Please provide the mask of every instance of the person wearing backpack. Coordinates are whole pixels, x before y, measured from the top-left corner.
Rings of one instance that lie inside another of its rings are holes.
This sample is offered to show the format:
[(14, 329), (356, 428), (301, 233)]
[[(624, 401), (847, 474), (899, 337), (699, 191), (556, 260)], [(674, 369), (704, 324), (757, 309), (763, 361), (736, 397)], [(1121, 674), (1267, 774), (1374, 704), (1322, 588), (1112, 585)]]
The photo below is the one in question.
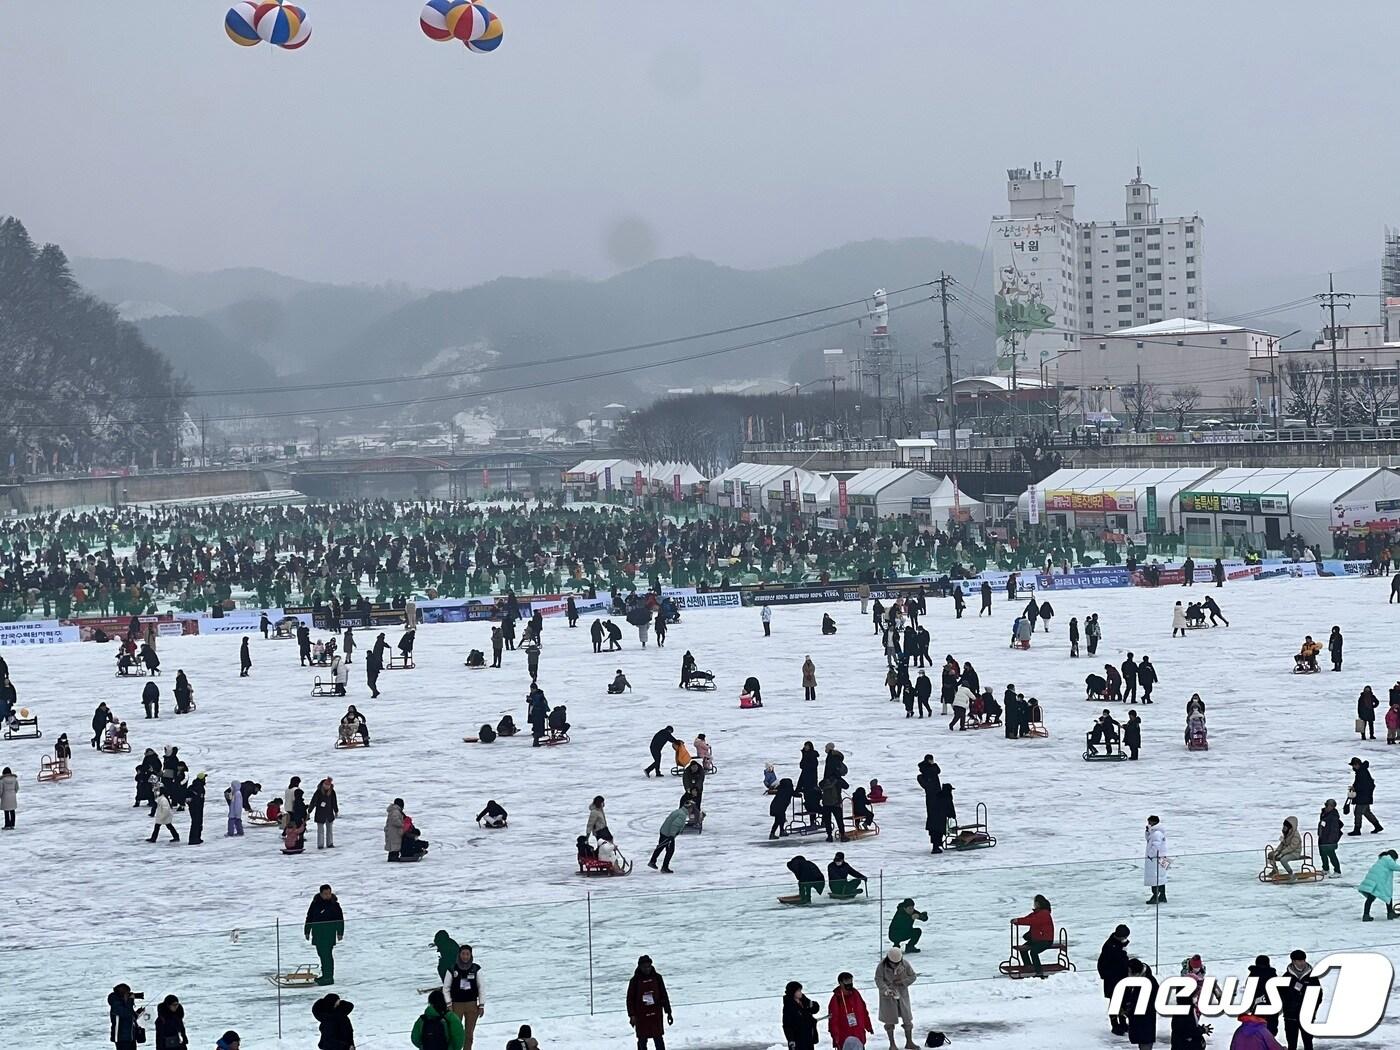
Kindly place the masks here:
[(434, 988), (428, 995), (428, 1004), (424, 1012), (416, 1021), (411, 1033), (411, 1044), (420, 1050), (463, 1050), (466, 1036), (462, 1022), (448, 1007), (446, 999), (441, 989)]

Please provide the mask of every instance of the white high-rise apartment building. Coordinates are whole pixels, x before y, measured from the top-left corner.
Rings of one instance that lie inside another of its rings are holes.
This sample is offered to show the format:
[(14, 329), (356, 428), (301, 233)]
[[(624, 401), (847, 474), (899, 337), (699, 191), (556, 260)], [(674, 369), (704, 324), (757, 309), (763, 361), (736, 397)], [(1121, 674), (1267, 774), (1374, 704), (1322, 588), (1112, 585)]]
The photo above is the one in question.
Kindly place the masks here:
[(1198, 216), (1160, 219), (1154, 187), (1143, 181), (1140, 170), (1125, 187), (1123, 220), (1085, 223), (1074, 219), (1075, 187), (1064, 182), (1057, 164), (1008, 171), (1008, 213), (993, 218), (991, 230), (997, 321), (997, 371), (1010, 374), (1014, 363), (1020, 373), (1032, 378), (1043, 365), (1047, 381), (1055, 378), (1058, 358), (1078, 347), (1082, 337), (1179, 318), (1202, 320), (1208, 315), (1204, 273), (1204, 221)]
[(1200, 320), (1208, 316), (1204, 271), (1204, 223), (1199, 215), (1160, 219), (1154, 187), (1142, 180), (1141, 169), (1125, 187), (1125, 217), (1122, 221), (1078, 223), (1079, 318), (1084, 332), (1102, 333), (1177, 318)]

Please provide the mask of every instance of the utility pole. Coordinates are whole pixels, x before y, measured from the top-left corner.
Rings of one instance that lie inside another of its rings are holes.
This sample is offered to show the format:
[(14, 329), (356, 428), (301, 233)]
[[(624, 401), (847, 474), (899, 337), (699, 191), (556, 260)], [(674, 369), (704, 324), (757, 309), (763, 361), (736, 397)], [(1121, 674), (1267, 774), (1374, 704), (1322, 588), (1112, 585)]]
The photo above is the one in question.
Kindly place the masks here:
[(948, 305), (951, 297), (948, 289), (953, 279), (945, 272), (941, 272), (937, 281), (941, 305), (942, 327), (942, 344), (945, 362), (946, 399), (948, 425), (950, 440), (950, 473), (956, 474), (957, 450), (956, 423), (956, 407), (952, 361), (952, 342), (948, 314)]
[(1346, 293), (1336, 293), (1334, 289), (1333, 275), (1329, 272), (1329, 288), (1327, 293), (1316, 297), (1323, 302), (1329, 314), (1329, 330), (1332, 365), (1333, 420), (1335, 429), (1340, 430), (1342, 426), (1342, 405), (1340, 393), (1340, 387), (1335, 310), (1338, 299), (1344, 300), (1343, 306), (1348, 309), (1353, 295)]

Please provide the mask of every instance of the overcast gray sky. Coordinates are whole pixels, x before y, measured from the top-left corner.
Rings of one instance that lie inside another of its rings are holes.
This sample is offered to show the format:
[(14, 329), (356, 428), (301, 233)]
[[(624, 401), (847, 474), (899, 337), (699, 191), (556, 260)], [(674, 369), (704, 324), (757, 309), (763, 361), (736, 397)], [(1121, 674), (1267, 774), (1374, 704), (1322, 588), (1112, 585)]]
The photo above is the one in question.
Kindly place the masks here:
[(5, 2), (0, 8), (0, 207), (73, 254), (134, 257), (190, 269), (257, 264), (308, 278), (459, 286), (504, 274), (605, 273), (646, 254), (699, 256), (746, 267), (784, 262), (857, 238), (932, 235), (983, 245), (989, 214), (1003, 206), (1005, 168), (1058, 158), (1079, 188), (1080, 216), (1114, 217), (1138, 152), (1167, 214), (1198, 211), (1208, 220), (1211, 281), (1241, 267), (1280, 272), (1338, 269), (1375, 257), (1383, 223), (1400, 221), (1394, 4), (1179, 0), (1173, 3), (766, 0), (742, 4), (497, 0), (506, 39), (490, 56), (421, 35), (416, 0), (306, 0), (314, 37), (300, 52), (237, 48), (224, 37), (219, 0), (113, 5)]

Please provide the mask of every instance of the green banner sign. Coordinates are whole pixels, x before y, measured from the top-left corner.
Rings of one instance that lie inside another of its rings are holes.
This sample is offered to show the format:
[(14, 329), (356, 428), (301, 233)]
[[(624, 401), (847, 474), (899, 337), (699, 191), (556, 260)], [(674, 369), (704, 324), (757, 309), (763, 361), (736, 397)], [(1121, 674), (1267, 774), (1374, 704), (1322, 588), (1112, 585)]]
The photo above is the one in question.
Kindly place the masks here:
[(1155, 486), (1147, 486), (1145, 494), (1146, 499), (1145, 528), (1148, 533), (1156, 533), (1159, 527), (1157, 492)]
[(1287, 515), (1289, 511), (1288, 495), (1283, 494), (1226, 493), (1184, 491), (1179, 496), (1181, 513), (1226, 513), (1250, 515)]

